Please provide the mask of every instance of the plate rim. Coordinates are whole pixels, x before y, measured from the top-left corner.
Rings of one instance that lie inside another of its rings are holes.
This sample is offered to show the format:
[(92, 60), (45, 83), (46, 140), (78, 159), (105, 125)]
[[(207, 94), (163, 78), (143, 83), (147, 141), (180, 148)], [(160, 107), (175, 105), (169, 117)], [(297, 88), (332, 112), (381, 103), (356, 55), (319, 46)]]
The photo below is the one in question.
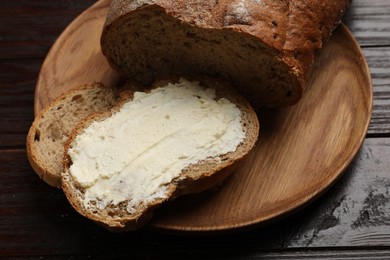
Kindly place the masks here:
[[(298, 203), (294, 203), (289, 207), (286, 210), (271, 214), (266, 217), (261, 217), (255, 218), (251, 221), (241, 222), (235, 225), (230, 225), (222, 224), (208, 229), (192, 227), (165, 227), (153, 221), (144, 227), (147, 229), (167, 233), (184, 234), (189, 233), (193, 234), (198, 233), (231, 233), (236, 231), (252, 229), (278, 220), (294, 213), (307, 206), (325, 193), (343, 176), (347, 169), (354, 159), (363, 144), (367, 134), (372, 116), (373, 102), (373, 90), (372, 79), (369, 66), (360, 45), (345, 24), (341, 23), (336, 30), (340, 30), (345, 37), (348, 37), (349, 43), (353, 43), (353, 48), (359, 55), (361, 63), (360, 66), (365, 73), (364, 78), (367, 82), (368, 93), (367, 100), (363, 101), (367, 103), (367, 112), (368, 116), (365, 120), (365, 127), (361, 129), (361, 133), (353, 150), (346, 160), (339, 166), (332, 178), (327, 178), (323, 186), (319, 187), (316, 191), (306, 194), (300, 198)], [(41, 71), (47, 65), (47, 61), (56, 48), (68, 33), (73, 29), (73, 25), (78, 22), (93, 9), (108, 8), (109, 0), (100, 0), (85, 10), (69, 23), (56, 40), (52, 46), (43, 62), (37, 79), (34, 97), (34, 113), (36, 117), (38, 113), (38, 109), (43, 110), (44, 106), (38, 102), (39, 93), (39, 89), (42, 79)]]
[(368, 116), (365, 120), (365, 124), (364, 128), (362, 127), (359, 139), (355, 146), (355, 148), (349, 155), (347, 160), (345, 160), (335, 172), (332, 178), (328, 178), (326, 183), (321, 187), (315, 191), (305, 195), (295, 201), (300, 201), (287, 209), (287, 210), (271, 214), (264, 218), (256, 218), (251, 221), (241, 222), (236, 225), (226, 225), (214, 226), (213, 228), (205, 229), (194, 227), (190, 228), (186, 227), (172, 227), (168, 228), (153, 222), (151, 225), (148, 225), (148, 229), (164, 233), (175, 234), (205, 233), (210, 234), (229, 234), (238, 231), (250, 230), (256, 228), (261, 227), (289, 216), (314, 202), (331, 188), (344, 174), (355, 158), (358, 152), (362, 146), (366, 137), (369, 127), (371, 121), (373, 105), (373, 90), (372, 79), (369, 67), (364, 55), (362, 49), (353, 35), (344, 23), (340, 23), (335, 30), (340, 30), (343, 35), (348, 38), (350, 43), (353, 43), (353, 49), (357, 51), (362, 62), (361, 67), (366, 77), (363, 78), (367, 80), (367, 87), (368, 93), (367, 100), (362, 101), (367, 103), (368, 110), (366, 111)]

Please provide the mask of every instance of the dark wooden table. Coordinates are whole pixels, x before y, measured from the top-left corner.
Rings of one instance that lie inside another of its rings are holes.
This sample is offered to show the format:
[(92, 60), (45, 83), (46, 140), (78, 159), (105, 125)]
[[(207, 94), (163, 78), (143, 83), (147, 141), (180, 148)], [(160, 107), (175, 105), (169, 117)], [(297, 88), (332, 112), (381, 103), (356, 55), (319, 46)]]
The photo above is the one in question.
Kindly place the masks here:
[(325, 194), (313, 203), (293, 215), (264, 227), (228, 235), (207, 237), (183, 237), (158, 233), (148, 230), (122, 234), (112, 234), (78, 215), (69, 205), (62, 192), (43, 183), (32, 170), (26, 158), (25, 143), (26, 134), (33, 119), (34, 88), (41, 65), (50, 47), (65, 27), (80, 13), (96, 1), (93, 0), (0, 0), (0, 7), (0, 216), (0, 257), (21, 258), (81, 258), (99, 256), (107, 257), (134, 256), (144, 258), (177, 257), (204, 257), (284, 259), (298, 258), (303, 259), (323, 258), (336, 259), (390, 259), (390, 0), (354, 0), (344, 20), (360, 44), (371, 69), (374, 93), (374, 104), (371, 124), (364, 143), (358, 155), (340, 180)]

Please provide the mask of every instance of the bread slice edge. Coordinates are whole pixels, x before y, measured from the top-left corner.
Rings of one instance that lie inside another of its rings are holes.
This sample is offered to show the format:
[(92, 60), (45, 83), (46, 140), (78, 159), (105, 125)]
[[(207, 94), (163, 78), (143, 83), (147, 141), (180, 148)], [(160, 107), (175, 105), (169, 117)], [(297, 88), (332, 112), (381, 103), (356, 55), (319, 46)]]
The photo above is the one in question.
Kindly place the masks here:
[[(96, 107), (90, 107), (91, 104), (82, 101), (83, 95), (87, 95), (91, 91), (103, 100), (96, 102), (107, 102), (101, 104), (102, 109), (108, 109), (112, 107), (117, 98), (118, 94), (116, 89), (110, 88), (99, 82), (93, 83), (80, 85), (56, 98), (36, 116), (28, 132), (26, 140), (26, 151), (28, 160), (35, 173), (45, 182), (50, 185), (57, 188), (61, 188), (61, 171), (50, 166), (50, 164), (55, 164), (62, 167), (62, 160), (55, 161), (51, 161), (44, 152), (51, 147), (39, 147), (39, 142), (43, 135), (49, 135), (47, 131), (53, 131), (57, 132), (57, 136), (53, 137), (53, 142), (59, 142), (56, 149), (64, 146), (65, 141), (71, 130), (63, 127), (57, 127), (62, 125), (62, 120), (69, 120), (75, 125), (86, 116), (92, 113), (96, 112)], [(67, 111), (63, 117), (59, 118), (59, 110), (72, 105), (78, 105), (81, 112), (76, 116)], [(63, 149), (60, 151), (51, 151), (60, 154), (62, 159)], [(54, 130), (48, 128), (53, 124), (57, 124)], [(40, 129), (41, 125), (47, 125), (48, 129)], [(69, 128), (73, 128), (71, 124)]]
[[(217, 99), (224, 97), (235, 103), (242, 113), (242, 120), (245, 125), (245, 142), (240, 144), (234, 152), (223, 155), (226, 158), (208, 159), (186, 168), (179, 177), (175, 178), (171, 183), (166, 186), (168, 199), (157, 199), (146, 205), (141, 206), (140, 211), (133, 214), (126, 214), (125, 210), (119, 213), (114, 210), (107, 208), (103, 210), (105, 212), (91, 211), (85, 208), (82, 201), (83, 191), (73, 179), (68, 170), (72, 162), (66, 152), (64, 156), (64, 166), (65, 170), (62, 175), (62, 188), (71, 205), (83, 216), (99, 224), (112, 231), (124, 231), (135, 230), (147, 224), (153, 216), (153, 211), (162, 204), (169, 200), (185, 194), (196, 193), (209, 189), (223, 182), (238, 166), (241, 161), (253, 148), (258, 138), (259, 126), (257, 115), (247, 101), (225, 82), (207, 77), (186, 78), (191, 81), (197, 80), (202, 86), (212, 87), (216, 89)], [(84, 120), (74, 129), (65, 145), (65, 150), (69, 149), (77, 135), (83, 132), (86, 127), (94, 121), (103, 119), (111, 116), (112, 112), (108, 112), (95, 114)], [(178, 81), (180, 77), (171, 77), (166, 79), (160, 79), (153, 84), (152, 89), (163, 86), (168, 82), (172, 83)], [(123, 103), (132, 99), (132, 92), (128, 92), (125, 96), (113, 110), (114, 111), (118, 110)], [(194, 168), (198, 171), (194, 175)], [(212, 172), (207, 168), (211, 166)]]

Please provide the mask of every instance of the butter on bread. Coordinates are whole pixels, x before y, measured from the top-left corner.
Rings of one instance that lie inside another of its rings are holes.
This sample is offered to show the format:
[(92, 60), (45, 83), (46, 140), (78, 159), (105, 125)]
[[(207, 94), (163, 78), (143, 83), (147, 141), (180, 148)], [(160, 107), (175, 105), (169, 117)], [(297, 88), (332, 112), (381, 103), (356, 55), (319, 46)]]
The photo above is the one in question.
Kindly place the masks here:
[(173, 74), (183, 75), (200, 73), (221, 77), (236, 85), (239, 90), (254, 106), (280, 107), (295, 104), (302, 95), (316, 53), (327, 41), (335, 28), (339, 23), (351, 0), (287, 0), (283, 1), (267, 0), (194, 0), (190, 1), (176, 0), (113, 0), (102, 32), (101, 43), (103, 53), (112, 67), (126, 77), (135, 78), (146, 84), (161, 76)]
[(65, 145), (64, 171), (62, 175), (62, 188), (72, 206), (82, 215), (98, 223), (111, 230), (132, 230), (142, 227), (152, 218), (154, 209), (164, 203), (180, 195), (199, 192), (213, 187), (222, 182), (235, 170), (241, 160), (252, 150), (258, 137), (259, 125), (256, 114), (248, 102), (224, 81), (200, 77), (194, 79), (172, 78), (155, 82), (152, 88), (144, 92), (130, 92), (110, 111), (93, 115), (75, 127)]
[(82, 85), (58, 97), (37, 115), (29, 130), (26, 142), (28, 160), (36, 173), (48, 184), (55, 187), (60, 188), (61, 184), (61, 173), (63, 169), (62, 161), (64, 152), (64, 144), (67, 139), (69, 134), (79, 121), (93, 113), (108, 110), (117, 103), (118, 93), (117, 89), (107, 87), (99, 83), (94, 83), (87, 85)]

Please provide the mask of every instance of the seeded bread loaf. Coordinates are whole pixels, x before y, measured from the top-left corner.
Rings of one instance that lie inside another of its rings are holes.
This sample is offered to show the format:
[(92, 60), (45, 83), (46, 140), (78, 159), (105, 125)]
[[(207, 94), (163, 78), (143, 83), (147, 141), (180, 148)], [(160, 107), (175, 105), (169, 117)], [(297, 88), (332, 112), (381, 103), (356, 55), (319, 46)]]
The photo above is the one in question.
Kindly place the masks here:
[(351, 0), (222, 0), (218, 1), (212, 0), (113, 0), (101, 37), (102, 51), (112, 66), (124, 76), (137, 79), (146, 85), (162, 75), (176, 74), (181, 75), (200, 73), (222, 77), (235, 84), (241, 93), (256, 107), (266, 106), (271, 107), (287, 106), (296, 103), (302, 95), (307, 78), (316, 53), (328, 39), (340, 20)]
[[(224, 81), (199, 77), (190, 81), (176, 78), (156, 81), (152, 88), (142, 93), (127, 93), (127, 97), (109, 112), (96, 114), (83, 121), (72, 132), (65, 146), (67, 153), (64, 160), (65, 170), (62, 176), (62, 188), (72, 206), (82, 215), (113, 231), (134, 230), (144, 225), (151, 219), (154, 209), (167, 201), (184, 194), (199, 192), (219, 184), (234, 171), (243, 157), (251, 151), (258, 137), (259, 125), (256, 114), (248, 102)], [(227, 124), (219, 127), (219, 118)], [(203, 144), (198, 140), (203, 138), (207, 141)], [(189, 119), (193, 116), (203, 120)], [(187, 95), (187, 91), (197, 91)], [(225, 122), (230, 116), (234, 119)], [(239, 131), (232, 131), (238, 127)], [(123, 159), (129, 164), (124, 164)]]
[(110, 108), (116, 103), (118, 94), (115, 89), (107, 87), (99, 83), (81, 86), (63, 95), (55, 100), (38, 115), (36, 117), (29, 131), (26, 143), (28, 160), (35, 171), (47, 184), (60, 188), (61, 174), (63, 167), (62, 163), (64, 151), (64, 144), (67, 139), (69, 134), (78, 122), (94, 112), (100, 111), (104, 111)]

